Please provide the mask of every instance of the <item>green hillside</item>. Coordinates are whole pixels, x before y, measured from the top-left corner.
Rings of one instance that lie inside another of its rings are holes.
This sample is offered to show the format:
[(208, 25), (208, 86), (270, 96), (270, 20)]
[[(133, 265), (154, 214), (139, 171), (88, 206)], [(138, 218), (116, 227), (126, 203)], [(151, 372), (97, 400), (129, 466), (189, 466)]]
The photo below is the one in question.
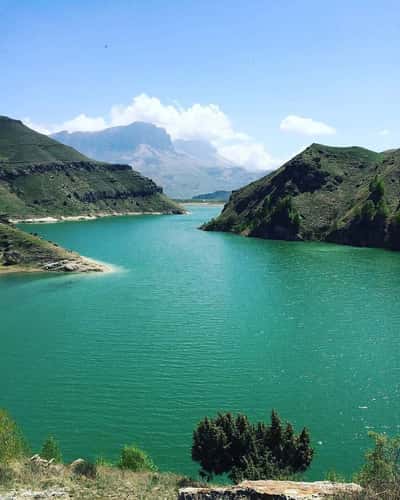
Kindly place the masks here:
[(0, 213), (11, 218), (23, 218), (52, 216), (57, 217), (66, 216), (142, 212), (181, 213), (182, 209), (175, 203), (162, 194), (162, 189), (151, 180), (134, 171), (128, 165), (110, 164), (94, 161), (75, 150), (28, 128), (22, 122), (5, 117), (0, 117)]
[(13, 165), (21, 165), (35, 163), (65, 162), (78, 161), (90, 161), (90, 159), (72, 148), (63, 145), (45, 135), (35, 132), (27, 127), (20, 121), (9, 118), (4, 116), (0, 116), (0, 162), (1, 168), (12, 168)]
[(244, 235), (270, 239), (327, 241), (360, 246), (370, 246), (400, 249), (400, 149), (379, 153), (358, 147), (335, 147), (313, 144), (276, 171), (233, 193), (220, 216), (204, 226), (204, 230), (227, 231)]
[(105, 267), (81, 257), (77, 254), (66, 250), (33, 234), (26, 233), (7, 223), (0, 222), (0, 273), (7, 271), (37, 271), (39, 270), (46, 271), (79, 272), (98, 271), (103, 271)]

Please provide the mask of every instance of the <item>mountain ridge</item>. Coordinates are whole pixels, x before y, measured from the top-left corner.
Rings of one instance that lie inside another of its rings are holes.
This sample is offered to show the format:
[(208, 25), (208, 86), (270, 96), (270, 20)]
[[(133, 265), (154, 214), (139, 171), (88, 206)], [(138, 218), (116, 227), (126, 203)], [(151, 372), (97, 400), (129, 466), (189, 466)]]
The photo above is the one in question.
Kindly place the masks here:
[(358, 146), (346, 147), (336, 147), (313, 143), (277, 170), (233, 193), (219, 217), (203, 226), (205, 230), (219, 230), (268, 239), (329, 241), (343, 244), (400, 249), (400, 149), (391, 150), (378, 153)]
[(7, 117), (0, 117), (0, 214), (6, 214), (10, 218), (53, 217), (68, 216), (140, 212), (182, 213), (183, 209), (163, 194), (163, 190), (151, 180), (132, 170), (131, 166), (124, 164), (110, 164), (94, 160), (76, 150), (40, 133), (34, 131), (18, 120)]
[[(221, 157), (213, 145), (206, 141), (198, 140), (173, 140), (165, 130), (147, 122), (144, 135), (143, 122), (134, 122), (129, 125), (109, 128), (99, 132), (85, 132), (59, 133), (51, 135), (65, 144), (75, 147), (84, 153), (101, 161), (109, 161), (129, 163), (133, 168), (163, 186), (165, 193), (170, 197), (185, 199), (203, 193), (223, 190), (230, 191), (245, 185), (263, 175), (263, 171), (250, 171)], [(153, 137), (161, 134), (164, 138), (162, 145)], [(140, 128), (140, 133), (137, 137), (134, 132)]]

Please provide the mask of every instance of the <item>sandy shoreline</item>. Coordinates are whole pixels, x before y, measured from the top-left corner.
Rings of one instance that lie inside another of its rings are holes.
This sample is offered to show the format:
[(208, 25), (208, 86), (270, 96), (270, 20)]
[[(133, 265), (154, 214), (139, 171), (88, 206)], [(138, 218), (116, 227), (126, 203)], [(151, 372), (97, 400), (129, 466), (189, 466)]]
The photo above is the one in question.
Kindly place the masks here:
[[(0, 276), (2, 275), (26, 273), (40, 273), (62, 275), (96, 275), (94, 274), (100, 275), (113, 273), (121, 271), (121, 268), (108, 263), (107, 263), (81, 255), (74, 260), (68, 261), (72, 264), (83, 266), (81, 268), (73, 271), (61, 270), (53, 270), (42, 267), (35, 267), (20, 265), (4, 266), (0, 264)], [(85, 264), (89, 264), (94, 267), (85, 269)]]
[(169, 215), (162, 212), (117, 212), (113, 213), (100, 213), (87, 215), (67, 216), (54, 217), (50, 216), (46, 217), (16, 218), (10, 218), (9, 221), (14, 224), (27, 223), (56, 223), (63, 222), (86, 221), (95, 220), (99, 218), (110, 217), (129, 216), (152, 215)]

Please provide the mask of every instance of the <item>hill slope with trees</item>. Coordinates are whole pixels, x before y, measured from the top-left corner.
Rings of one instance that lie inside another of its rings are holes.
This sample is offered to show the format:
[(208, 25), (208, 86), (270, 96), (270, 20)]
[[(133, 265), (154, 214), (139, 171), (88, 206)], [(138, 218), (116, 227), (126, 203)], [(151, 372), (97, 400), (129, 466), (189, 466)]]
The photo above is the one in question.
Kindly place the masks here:
[(203, 226), (204, 230), (232, 232), (252, 237), (298, 241), (307, 240), (328, 241), (342, 244), (400, 249), (400, 149), (378, 153), (359, 147), (335, 147), (313, 144), (276, 171), (233, 193), (219, 217)]

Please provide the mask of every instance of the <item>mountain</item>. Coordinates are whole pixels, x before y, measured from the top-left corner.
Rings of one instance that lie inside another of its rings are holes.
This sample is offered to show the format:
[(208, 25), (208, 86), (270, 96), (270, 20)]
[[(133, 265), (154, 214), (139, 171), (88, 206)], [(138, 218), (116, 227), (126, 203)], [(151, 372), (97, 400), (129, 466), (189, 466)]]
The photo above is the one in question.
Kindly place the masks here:
[(231, 191), (247, 184), (263, 175), (261, 171), (252, 172), (235, 165), (218, 155), (216, 149), (206, 141), (194, 141), (178, 140), (173, 142), (165, 130), (149, 123), (135, 122), (129, 125), (109, 128), (99, 132), (60, 132), (51, 136), (67, 145), (71, 146), (98, 160), (129, 163), (132, 167), (153, 180), (164, 188), (166, 194), (174, 198), (190, 198), (197, 194), (219, 190)]
[(210, 142), (199, 140), (175, 140), (173, 144), (177, 152), (191, 156), (205, 165), (214, 166), (217, 164), (221, 167), (234, 167), (234, 164), (226, 159), (218, 155), (216, 148)]
[(231, 192), (229, 191), (216, 191), (212, 193), (201, 194), (193, 197), (192, 196), (192, 200), (201, 201), (224, 201), (224, 202), (228, 201), (231, 194)]
[(328, 241), (342, 244), (400, 249), (400, 149), (378, 153), (359, 147), (331, 147), (318, 144), (313, 144), (276, 171), (233, 193), (220, 216), (206, 224), (202, 229), (217, 231), (227, 231), (244, 235), (271, 239)]
[(0, 273), (7, 271), (51, 271), (74, 272), (104, 271), (106, 267), (102, 265), (80, 256), (73, 252), (68, 251), (35, 235), (26, 233), (4, 221), (0, 223)]
[(97, 132), (79, 132), (69, 133), (64, 131), (53, 134), (52, 138), (64, 144), (70, 145), (79, 151), (83, 152), (88, 156), (102, 161), (115, 162), (129, 162), (133, 151), (142, 144), (146, 144), (152, 148), (161, 151), (169, 151), (173, 150), (173, 145), (170, 137), (163, 128), (158, 127), (152, 124), (141, 122), (135, 122), (129, 125), (114, 127)]
[[(124, 164), (109, 164), (92, 160), (83, 154), (51, 138), (36, 132), (27, 127), (20, 121), (2, 116), (0, 120), (0, 214), (6, 215), (10, 218), (51, 217), (139, 212), (181, 213), (183, 209), (163, 195), (162, 189), (151, 180), (132, 170), (131, 166)], [(162, 132), (159, 138), (161, 144), (163, 137)]]

